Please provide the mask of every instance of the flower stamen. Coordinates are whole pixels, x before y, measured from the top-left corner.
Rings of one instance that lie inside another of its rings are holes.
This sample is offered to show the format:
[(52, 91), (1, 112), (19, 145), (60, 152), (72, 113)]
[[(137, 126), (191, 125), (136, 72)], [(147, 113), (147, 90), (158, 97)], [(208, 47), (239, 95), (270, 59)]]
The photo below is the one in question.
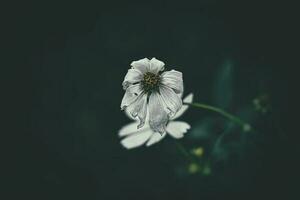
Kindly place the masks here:
[(158, 89), (160, 81), (160, 78), (158, 74), (155, 74), (150, 72), (146, 72), (144, 75), (142, 82), (143, 90), (146, 92), (151, 92)]

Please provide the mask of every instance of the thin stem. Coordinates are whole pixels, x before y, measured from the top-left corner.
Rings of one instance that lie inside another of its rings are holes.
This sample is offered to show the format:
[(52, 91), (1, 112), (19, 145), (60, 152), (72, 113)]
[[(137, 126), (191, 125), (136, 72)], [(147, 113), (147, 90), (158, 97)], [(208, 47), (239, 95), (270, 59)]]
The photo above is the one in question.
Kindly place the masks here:
[(184, 104), (192, 106), (198, 108), (200, 108), (216, 112), (227, 118), (232, 121), (238, 124), (242, 127), (244, 131), (249, 131), (251, 130), (251, 126), (247, 123), (242, 120), (238, 117), (231, 114), (221, 109), (210, 105), (199, 103), (184, 103)]

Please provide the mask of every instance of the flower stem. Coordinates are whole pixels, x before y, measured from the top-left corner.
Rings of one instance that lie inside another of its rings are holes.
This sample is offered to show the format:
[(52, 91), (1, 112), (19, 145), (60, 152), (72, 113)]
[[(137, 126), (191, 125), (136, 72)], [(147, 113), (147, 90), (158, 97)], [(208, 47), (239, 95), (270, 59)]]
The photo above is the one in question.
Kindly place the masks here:
[(200, 108), (208, 110), (219, 113), (220, 114), (225, 117), (241, 126), (245, 132), (251, 130), (251, 125), (245, 122), (241, 119), (240, 118), (229, 113), (221, 109), (220, 108), (205, 104), (199, 103), (184, 103), (184, 104), (192, 106), (198, 108)]

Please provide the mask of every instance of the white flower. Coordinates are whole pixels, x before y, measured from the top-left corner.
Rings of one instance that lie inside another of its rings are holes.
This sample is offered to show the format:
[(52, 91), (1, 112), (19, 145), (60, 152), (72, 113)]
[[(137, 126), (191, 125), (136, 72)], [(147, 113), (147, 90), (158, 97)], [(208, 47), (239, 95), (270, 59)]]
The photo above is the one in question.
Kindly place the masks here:
[(182, 102), (181, 98), (183, 91), (183, 86), (182, 73), (174, 70), (163, 72), (165, 64), (155, 58), (149, 59), (145, 58), (131, 63), (132, 68), (129, 69), (122, 84), (124, 89), (126, 91), (121, 103), (121, 109), (129, 112), (132, 117), (140, 119), (137, 128), (141, 128), (145, 125), (146, 116), (149, 115), (149, 127), (154, 131), (163, 134), (166, 132), (166, 126), (170, 118), (174, 116), (182, 106)]
[[(176, 115), (172, 117), (170, 122), (168, 123), (166, 128), (166, 132), (161, 135), (160, 133), (156, 132), (153, 131), (150, 127), (147, 120), (144, 127), (140, 129), (136, 128), (139, 122), (137, 120), (134, 122), (130, 123), (126, 125), (120, 129), (118, 135), (121, 137), (125, 137), (125, 138), (121, 140), (121, 143), (125, 148), (130, 149), (138, 147), (146, 143), (146, 147), (154, 144), (160, 141), (165, 137), (167, 133), (171, 136), (176, 139), (181, 139), (190, 127), (191, 126), (187, 123), (182, 121), (172, 121), (178, 118), (188, 109), (188, 105), (183, 105), (180, 110), (176, 113)], [(182, 101), (185, 103), (191, 103), (193, 99), (193, 94), (191, 93)], [(134, 119), (129, 114), (128, 116), (132, 119)]]

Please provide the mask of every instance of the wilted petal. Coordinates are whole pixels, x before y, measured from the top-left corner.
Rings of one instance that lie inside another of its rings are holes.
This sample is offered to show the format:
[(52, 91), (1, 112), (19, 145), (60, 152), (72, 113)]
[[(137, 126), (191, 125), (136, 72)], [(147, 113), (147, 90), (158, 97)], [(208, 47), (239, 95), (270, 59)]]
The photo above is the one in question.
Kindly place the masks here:
[(162, 72), (161, 79), (161, 84), (165, 85), (173, 89), (177, 94), (182, 93), (183, 93), (183, 84), (182, 73), (178, 71), (174, 70), (170, 70), (172, 71), (167, 71), (163, 73)]
[(144, 129), (132, 135), (130, 135), (121, 141), (121, 143), (125, 148), (130, 149), (141, 146), (142, 145), (148, 140), (153, 133), (154, 132), (150, 129)]
[(182, 106), (182, 101), (180, 97), (170, 88), (166, 86), (162, 85), (161, 85), (159, 89), (160, 90), (160, 94), (166, 106), (170, 112), (169, 115), (170, 117), (175, 115), (177, 112)]
[(132, 117), (130, 113), (129, 113), (127, 109), (123, 110), (126, 112), (124, 112), (127, 117), (132, 120), (137, 120), (137, 119)]
[(163, 71), (164, 69), (164, 65), (165, 65), (162, 61), (155, 59), (157, 58), (152, 58), (150, 61), (150, 66), (148, 71), (153, 73), (156, 74), (160, 71)]
[(147, 94), (141, 94), (136, 101), (129, 105), (126, 109), (126, 111), (130, 113), (133, 118), (134, 118), (138, 117), (140, 121), (138, 128), (141, 128), (145, 123), (146, 116), (147, 112)]
[(137, 61), (133, 61), (131, 64), (131, 65), (133, 68), (138, 70), (143, 74), (147, 72), (150, 66), (150, 62), (148, 58), (143, 58), (145, 59), (141, 59)]
[(183, 134), (186, 133), (189, 128), (190, 130), (190, 125), (185, 122), (177, 121), (172, 121), (168, 124), (167, 128), (167, 132), (173, 137), (177, 139), (181, 138), (185, 135)]
[(157, 143), (163, 139), (166, 135), (166, 133), (164, 133), (161, 135), (160, 133), (154, 132), (151, 136), (147, 143), (146, 142), (146, 146), (150, 146), (156, 143)]
[(144, 130), (146, 129), (150, 129), (150, 127), (146, 125), (143, 128), (139, 129), (137, 127), (139, 123), (136, 121), (131, 123), (130, 123), (124, 126), (119, 130), (118, 135), (121, 137), (134, 134)]
[[(173, 120), (178, 118), (184, 113), (185, 113), (189, 106), (190, 105), (185, 105), (183, 104), (181, 108), (175, 115), (175, 116), (171, 118)], [(193, 99), (193, 93), (190, 93), (190, 94), (186, 96), (183, 100), (183, 103), (192, 103)]]
[(129, 106), (130, 105), (137, 100), (137, 99), (142, 92), (142, 88), (140, 84), (137, 84), (129, 86), (126, 90), (123, 98), (121, 104), (121, 108), (122, 110)]
[(126, 75), (122, 84), (123, 88), (123, 89), (127, 89), (129, 85), (130, 86), (132, 84), (140, 82), (143, 78), (143, 75), (139, 70), (135, 69), (129, 69)]
[(149, 100), (148, 106), (149, 112), (149, 124), (151, 128), (154, 132), (158, 132), (161, 134), (165, 133), (166, 125), (168, 121), (169, 118), (161, 98), (157, 92), (154, 92), (150, 95)]

